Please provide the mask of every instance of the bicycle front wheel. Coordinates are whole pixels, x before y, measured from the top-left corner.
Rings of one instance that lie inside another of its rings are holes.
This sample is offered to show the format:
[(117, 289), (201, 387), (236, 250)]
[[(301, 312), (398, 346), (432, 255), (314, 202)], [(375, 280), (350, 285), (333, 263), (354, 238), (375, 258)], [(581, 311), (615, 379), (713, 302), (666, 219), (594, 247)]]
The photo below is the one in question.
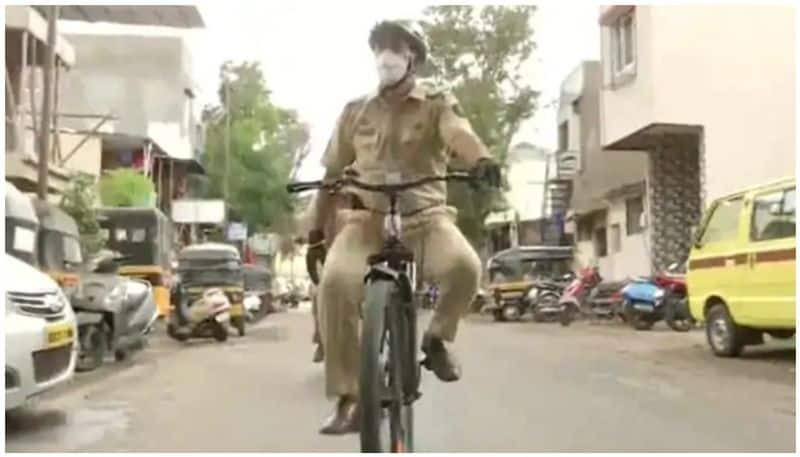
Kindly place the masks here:
[[(411, 450), (411, 405), (405, 405), (403, 382), (403, 358), (407, 348), (403, 341), (407, 336), (406, 326), (399, 306), (392, 306), (393, 302), (399, 299), (396, 284), (391, 281), (379, 281), (369, 282), (366, 287), (361, 339), (361, 352), (359, 386), (361, 409), (360, 439), (362, 452), (402, 452)], [(388, 408), (389, 428), (384, 426), (384, 408)]]

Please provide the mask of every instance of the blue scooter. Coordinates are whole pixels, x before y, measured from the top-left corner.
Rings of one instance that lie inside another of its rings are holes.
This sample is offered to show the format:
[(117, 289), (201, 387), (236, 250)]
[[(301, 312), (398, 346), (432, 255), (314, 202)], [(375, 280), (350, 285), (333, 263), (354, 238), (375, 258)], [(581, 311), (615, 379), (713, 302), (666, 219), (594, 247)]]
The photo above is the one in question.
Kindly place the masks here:
[(656, 323), (664, 318), (664, 299), (665, 293), (663, 289), (657, 285), (653, 279), (641, 277), (635, 279), (626, 285), (621, 291), (623, 300), (622, 309), (625, 319), (635, 330), (650, 330)]

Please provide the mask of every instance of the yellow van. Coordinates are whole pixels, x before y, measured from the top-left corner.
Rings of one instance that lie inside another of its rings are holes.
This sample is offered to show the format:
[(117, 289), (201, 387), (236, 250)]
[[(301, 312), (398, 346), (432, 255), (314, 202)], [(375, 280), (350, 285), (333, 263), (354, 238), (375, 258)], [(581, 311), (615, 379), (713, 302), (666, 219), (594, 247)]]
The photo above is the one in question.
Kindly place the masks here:
[(795, 178), (788, 178), (718, 199), (711, 205), (694, 237), (693, 247), (690, 254), (687, 281), (691, 313), (699, 321), (705, 321), (707, 340), (713, 352), (719, 356), (734, 357), (740, 354), (744, 346), (763, 343), (763, 332), (780, 339), (793, 338), (795, 331), (795, 247)]

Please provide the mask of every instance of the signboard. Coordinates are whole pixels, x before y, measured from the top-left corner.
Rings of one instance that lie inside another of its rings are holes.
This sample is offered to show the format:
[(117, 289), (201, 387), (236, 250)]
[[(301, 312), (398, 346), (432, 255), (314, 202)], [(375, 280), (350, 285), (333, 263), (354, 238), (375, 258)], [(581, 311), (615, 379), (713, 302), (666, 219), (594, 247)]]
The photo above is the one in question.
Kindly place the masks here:
[(175, 223), (186, 224), (213, 224), (218, 225), (224, 223), (226, 214), (225, 204), (224, 200), (200, 200), (182, 199), (172, 201), (172, 219)]
[(237, 222), (233, 222), (228, 225), (227, 237), (229, 241), (243, 241), (247, 239), (247, 228), (246, 224)]

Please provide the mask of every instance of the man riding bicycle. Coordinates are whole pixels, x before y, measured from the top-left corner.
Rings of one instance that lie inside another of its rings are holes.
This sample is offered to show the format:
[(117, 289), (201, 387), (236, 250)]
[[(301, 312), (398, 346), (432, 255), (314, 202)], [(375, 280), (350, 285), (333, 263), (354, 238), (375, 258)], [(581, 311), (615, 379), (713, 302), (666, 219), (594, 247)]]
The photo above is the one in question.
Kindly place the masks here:
[[(425, 87), (416, 81), (416, 71), (426, 60), (427, 48), (422, 35), (407, 22), (385, 21), (374, 26), (369, 37), (369, 45), (375, 55), (380, 83), (378, 92), (347, 103), (339, 118), (323, 158), (327, 179), (332, 179), (347, 170), (356, 173), (361, 181), (379, 184), (413, 180), (446, 173), (450, 155), (456, 156), (471, 167), (475, 176), (494, 186), (500, 186), (500, 169), (461, 113), (455, 98), (448, 92)], [(326, 394), (339, 399), (334, 413), (324, 421), (321, 434), (340, 434), (358, 431), (359, 308), (364, 298), (364, 279), (368, 256), (381, 249), (384, 216), (388, 208), (387, 196), (352, 188), (347, 190), (348, 209), (340, 211), (343, 225), (326, 255), (323, 225), (334, 209), (332, 196), (321, 190), (316, 200), (314, 228), (309, 233), (308, 266), (325, 259), (318, 289), (321, 330), (325, 351)], [(421, 273), (426, 280), (436, 281), (440, 289), (440, 300), (423, 339), (423, 348), (431, 369), (441, 381), (451, 382), (460, 379), (460, 367), (443, 342), (454, 341), (459, 320), (477, 291), (481, 267), (479, 257), (454, 223), (455, 209), (446, 206), (446, 182), (438, 181), (419, 186), (400, 195), (399, 202), (403, 228), (403, 243), (415, 251), (426, 252)]]

